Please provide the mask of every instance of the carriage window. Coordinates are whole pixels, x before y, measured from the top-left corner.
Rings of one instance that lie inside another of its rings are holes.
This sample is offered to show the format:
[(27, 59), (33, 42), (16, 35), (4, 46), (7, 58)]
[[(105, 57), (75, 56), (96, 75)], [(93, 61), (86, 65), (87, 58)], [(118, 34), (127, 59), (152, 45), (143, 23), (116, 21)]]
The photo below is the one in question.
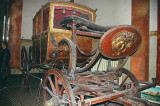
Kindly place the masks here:
[(37, 29), (37, 33), (41, 33), (41, 14), (38, 15), (38, 16)]
[(49, 7), (47, 8), (43, 11), (43, 31), (47, 30), (47, 29), (49, 25)]
[(77, 9), (70, 7), (55, 6), (54, 9), (54, 21), (53, 25), (54, 23), (54, 28), (60, 28), (61, 30), (62, 26), (60, 25), (60, 21), (65, 17), (69, 15), (74, 15), (82, 17), (89, 20), (92, 20), (92, 16), (91, 13), (78, 9)]
[(33, 21), (33, 35), (36, 35), (36, 18), (34, 18)]

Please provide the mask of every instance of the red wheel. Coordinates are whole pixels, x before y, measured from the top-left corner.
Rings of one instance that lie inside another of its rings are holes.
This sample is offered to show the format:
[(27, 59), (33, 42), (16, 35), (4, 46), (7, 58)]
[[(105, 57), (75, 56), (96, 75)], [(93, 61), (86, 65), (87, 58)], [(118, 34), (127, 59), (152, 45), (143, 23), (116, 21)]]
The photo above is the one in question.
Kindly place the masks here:
[[(113, 86), (115, 87), (115, 90), (123, 91), (129, 89), (133, 88), (134, 87), (138, 87), (139, 85), (139, 83), (137, 79), (134, 75), (133, 73), (128, 70), (124, 68), (122, 68), (118, 70), (117, 80), (116, 78), (115, 83), (117, 83), (117, 86)], [(117, 105), (115, 104), (123, 105), (124, 103), (124, 101), (122, 100), (126, 100), (127, 101), (127, 99), (130, 95), (132, 95), (134, 97), (140, 97), (140, 92), (137, 91), (139, 90), (135, 90), (135, 92), (131, 92), (128, 94), (124, 94), (126, 95), (123, 97), (126, 99), (124, 99), (110, 100), (112, 101), (106, 102), (110, 105)], [(126, 96), (129, 96), (127, 97), (126, 98), (125, 97)], [(128, 106), (130, 104), (126, 105)], [(125, 102), (127, 103), (129, 102)]]
[(70, 84), (67, 79), (62, 73), (63, 72), (57, 69), (50, 69), (46, 74), (43, 81), (43, 101), (45, 106), (60, 105), (65, 105), (76, 106), (75, 96), (74, 95), (71, 87)]
[[(118, 85), (121, 90), (125, 90), (126, 88), (129, 89), (133, 87), (134, 85), (134, 87), (138, 87), (139, 85), (139, 83), (137, 79), (134, 74), (130, 71), (124, 68), (123, 68), (119, 70), (119, 78)], [(136, 91), (134, 96), (139, 97), (140, 97), (140, 94), (137, 90), (137, 93)]]

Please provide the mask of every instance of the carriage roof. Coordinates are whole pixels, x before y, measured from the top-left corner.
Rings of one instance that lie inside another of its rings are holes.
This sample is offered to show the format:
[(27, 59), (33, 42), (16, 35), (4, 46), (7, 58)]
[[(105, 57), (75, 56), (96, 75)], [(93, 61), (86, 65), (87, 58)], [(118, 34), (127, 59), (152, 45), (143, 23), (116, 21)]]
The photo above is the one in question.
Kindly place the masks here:
[(80, 8), (84, 8), (82, 9), (87, 10), (94, 13), (95, 16), (96, 8), (95, 10), (91, 8), (77, 3), (67, 2), (63, 1), (63, 2), (58, 1), (60, 2), (54, 1), (50, 1), (48, 2), (44, 5), (42, 5), (42, 6), (37, 12), (33, 18), (34, 19), (42, 10), (51, 5), (57, 5), (68, 6), (66, 5), (73, 7)]

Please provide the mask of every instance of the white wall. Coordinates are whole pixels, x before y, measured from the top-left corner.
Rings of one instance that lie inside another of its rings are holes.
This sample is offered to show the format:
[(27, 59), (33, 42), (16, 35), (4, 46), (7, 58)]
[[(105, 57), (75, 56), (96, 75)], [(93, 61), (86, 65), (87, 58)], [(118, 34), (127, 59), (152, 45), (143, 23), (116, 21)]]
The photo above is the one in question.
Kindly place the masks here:
[[(151, 83), (152, 79), (152, 78), (156, 78), (156, 64), (157, 50), (157, 36), (150, 36), (150, 40), (149, 43), (150, 41), (149, 54), (149, 80)], [(151, 31), (157, 31), (157, 0), (150, 0), (150, 17), (149, 24), (150, 22), (149, 29)]]
[(22, 17), (22, 22), (21, 37), (23, 39), (31, 39), (32, 33), (32, 27), (33, 23), (32, 25), (32, 20), (34, 16), (42, 6), (43, 5), (49, 0), (23, 0), (23, 4)]
[(149, 27), (150, 31), (157, 31), (157, 10), (158, 12), (157, 8), (158, 10), (157, 3), (158, 5), (158, 0), (150, 0), (150, 20), (149, 20), (150, 22), (150, 26)]
[(85, 5), (93, 9), (94, 9), (98, 8), (97, 9), (96, 15), (97, 13), (96, 21), (95, 23), (106, 26), (108, 25), (112, 25), (129, 24), (130, 26), (131, 22), (131, 0), (73, 0), (77, 3), (81, 3), (79, 4)]

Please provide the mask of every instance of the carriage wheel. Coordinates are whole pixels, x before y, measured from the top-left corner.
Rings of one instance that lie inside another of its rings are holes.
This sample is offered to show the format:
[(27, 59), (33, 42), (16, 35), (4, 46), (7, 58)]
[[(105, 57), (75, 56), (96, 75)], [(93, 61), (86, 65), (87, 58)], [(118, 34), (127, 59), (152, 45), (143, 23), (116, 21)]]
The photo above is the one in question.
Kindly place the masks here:
[[(123, 68), (119, 70), (119, 78), (118, 82), (117, 82), (119, 87), (121, 90), (125, 90), (126, 88), (129, 89), (133, 87), (134, 85), (134, 87), (138, 87), (139, 85), (139, 83), (137, 79), (134, 74), (130, 71), (124, 68)], [(134, 95), (137, 97), (140, 97), (140, 93), (137, 91), (137, 93), (136, 91)]]
[(33, 62), (33, 47), (31, 45), (29, 48), (29, 61), (32, 62)]
[(61, 71), (57, 69), (50, 69), (46, 74), (43, 81), (43, 101), (45, 106), (60, 105), (58, 106), (65, 105), (76, 106), (75, 98), (71, 87), (70, 84), (67, 79), (62, 72), (63, 71)]
[[(139, 83), (137, 79), (134, 75), (133, 73), (128, 70), (124, 68), (122, 68), (118, 71), (119, 75), (116, 77), (118, 77), (116, 81), (114, 82), (117, 82), (118, 87), (115, 88), (121, 91), (128, 89), (130, 89), (133, 87), (131, 86), (138, 87), (139, 85)], [(114, 105), (119, 104), (120, 105), (124, 103), (122, 101), (121, 103), (121, 99), (117, 99), (119, 100), (113, 100), (106, 102), (108, 105)], [(140, 92), (136, 91), (134, 92), (130, 92), (133, 94), (131, 95), (135, 95), (132, 97), (140, 97)], [(130, 96), (130, 94), (126, 94), (126, 96)], [(124, 99), (125, 100), (127, 101), (127, 99)], [(123, 101), (123, 98), (122, 100)]]
[(23, 71), (28, 71), (28, 65), (27, 67), (28, 62), (27, 51), (26, 53), (26, 48), (23, 46), (21, 50), (21, 66)]
[(25, 86), (29, 86), (29, 84), (28, 75), (25, 73), (29, 72), (29, 67), (27, 55), (26, 48), (23, 46), (21, 50), (21, 60), (22, 74), (22, 85)]
[(77, 58), (76, 49), (73, 43), (70, 39), (65, 38), (61, 40), (58, 44), (58, 50), (62, 51), (60, 52), (55, 63), (56, 68), (61, 69), (59, 70), (65, 69), (68, 71), (64, 73), (66, 74), (64, 75), (73, 75), (74, 72), (76, 68), (76, 63), (77, 59), (75, 58)]

